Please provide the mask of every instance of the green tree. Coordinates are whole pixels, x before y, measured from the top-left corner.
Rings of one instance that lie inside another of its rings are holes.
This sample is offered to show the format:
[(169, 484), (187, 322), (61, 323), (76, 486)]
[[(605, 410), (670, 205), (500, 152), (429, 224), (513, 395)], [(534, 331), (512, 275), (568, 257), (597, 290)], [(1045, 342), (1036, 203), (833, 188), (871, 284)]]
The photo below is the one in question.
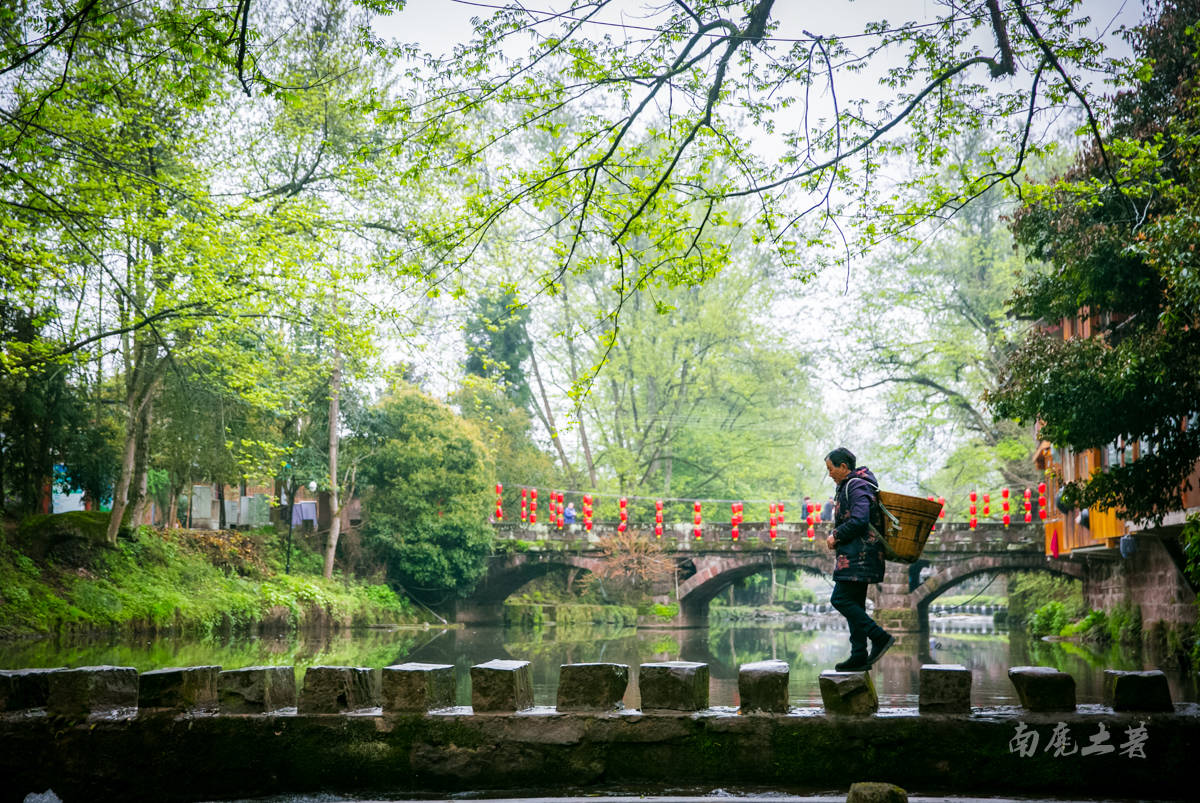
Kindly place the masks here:
[(516, 405), (528, 410), (533, 399), (523, 366), (529, 360), (531, 347), (526, 327), (530, 317), (530, 308), (521, 305), (515, 293), (510, 288), (499, 292), (483, 294), (475, 300), (463, 332), (468, 354), (463, 369), (469, 375), (493, 380)]
[(495, 468), (495, 481), (503, 485), (503, 502), (506, 517), (511, 517), (519, 510), (519, 490), (520, 486), (555, 487), (562, 484), (562, 476), (556, 469), (550, 456), (540, 449), (532, 439), (530, 415), (526, 409), (517, 405), (506, 392), (507, 386), (501, 386), (490, 380), (467, 376), (451, 400), (458, 408), (464, 418), (478, 426)]
[(362, 435), (370, 450), (359, 471), (363, 490), (363, 542), (385, 558), (390, 580), (422, 600), (433, 603), (454, 595), (467, 596), (483, 573), (493, 540), (487, 517), (491, 509), (493, 468), (477, 428), (452, 412), (449, 408), (408, 386), (397, 386), (368, 412)]
[[(956, 499), (974, 487), (1029, 486), (1038, 481), (1031, 427), (994, 417), (983, 396), (996, 385), (1003, 364), (1029, 324), (1008, 317), (1005, 303), (1017, 285), (1020, 262), (1002, 217), (1016, 205), (995, 187), (914, 244), (895, 244), (869, 262), (870, 281), (856, 283), (836, 302), (843, 313), (835, 325), (839, 347), (829, 369), (839, 387), (852, 393), (880, 391), (886, 430), (880, 437), (918, 485)], [(956, 149), (962, 161), (971, 162), (987, 144), (985, 133), (967, 136)]]
[[(560, 323), (578, 330), (597, 317), (604, 327), (596, 339), (575, 341), (579, 361), (588, 367), (606, 362), (606, 371), (589, 386), (575, 385), (575, 400), (591, 435), (591, 451), (603, 485), (625, 493), (687, 497), (741, 497), (770, 492), (784, 498), (798, 494), (804, 467), (821, 463), (812, 433), (825, 430), (818, 393), (811, 381), (812, 359), (787, 343), (781, 298), (764, 254), (740, 243), (736, 230), (725, 234), (735, 255), (701, 287), (662, 288), (629, 299), (618, 321), (605, 315), (606, 280), (600, 275), (566, 284), (563, 296), (571, 295), (574, 313)], [(558, 376), (576, 378), (570, 353), (558, 349)]]
[[(1115, 98), (1112, 131), (1106, 148), (1091, 147), (1056, 181), (1030, 188), (1013, 224), (1016, 237), (1034, 259), (1047, 261), (1051, 269), (1032, 273), (1012, 300), (1014, 313), (1045, 324), (1027, 337), (1008, 363), (1003, 381), (991, 398), (998, 415), (1041, 422), (1040, 438), (1076, 451), (1141, 442), (1141, 458), (1066, 484), (1063, 498), (1068, 506), (1116, 509), (1126, 519), (1158, 519), (1181, 506), (1180, 487), (1200, 459), (1200, 426), (1196, 418), (1200, 388), (1200, 289), (1195, 250), (1198, 215), (1200, 90), (1194, 77), (1200, 72), (1200, 4), (1192, 0), (1169, 0), (1152, 6), (1143, 24), (1128, 33), (1136, 55), (1126, 66), (1135, 87)], [(1059, 321), (1090, 321), (1092, 335), (1063, 337)]]
[[(524, 7), (506, 7), (476, 24), (475, 39), (438, 65), (439, 73), (426, 84), (414, 117), (437, 145), (448, 145), (446, 165), (463, 177), (461, 200), (427, 219), (427, 239), (446, 272), (458, 269), (513, 218), (534, 220), (538, 232), (559, 242), (555, 261), (538, 266), (542, 281), (551, 286), (567, 271), (612, 268), (609, 309), (620, 309), (629, 295), (657, 284), (701, 276), (725, 251), (722, 222), (737, 215), (740, 200), (752, 198), (756, 231), (796, 275), (809, 275), (816, 264), (863, 255), (884, 238), (905, 232), (916, 222), (954, 211), (992, 186), (1019, 175), (1025, 157), (1041, 147), (1031, 133), (1036, 110), (1075, 104), (1090, 116), (1088, 74), (1106, 66), (1100, 42), (1083, 34), (1085, 10), (1075, 1), (949, 4), (933, 23), (872, 21), (863, 32), (807, 33), (800, 40), (775, 38), (779, 19), (791, 5), (771, 0), (702, 0), (648, 6), (639, 25), (612, 32), (609, 0), (578, 0), (561, 13), (541, 14)], [(984, 126), (996, 129), (1000, 142), (952, 174), (947, 139)], [(910, 150), (915, 169), (898, 184), (881, 180), (884, 157)], [(837, 91), (852, 73), (874, 77), (885, 92), (869, 99)], [(514, 142), (531, 131), (550, 136), (553, 144), (513, 159)], [(516, 37), (533, 39), (527, 57), (513, 58)], [(755, 152), (756, 141), (778, 143), (778, 155)]]

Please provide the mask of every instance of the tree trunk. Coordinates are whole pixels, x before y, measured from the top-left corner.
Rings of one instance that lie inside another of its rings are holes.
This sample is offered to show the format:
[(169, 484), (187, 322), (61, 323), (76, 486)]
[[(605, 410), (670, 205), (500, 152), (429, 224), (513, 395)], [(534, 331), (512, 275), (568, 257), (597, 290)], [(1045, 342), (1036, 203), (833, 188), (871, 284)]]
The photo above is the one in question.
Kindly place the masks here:
[(134, 462), (132, 483), (133, 493), (129, 503), (128, 521), (133, 527), (145, 524), (146, 510), (149, 499), (148, 494), (148, 479), (150, 432), (153, 404), (152, 397), (143, 406), (138, 422), (138, 438)]
[(339, 496), (338, 459), (340, 440), (339, 426), (340, 414), (340, 389), (342, 381), (342, 358), (339, 350), (335, 350), (333, 368), (330, 385), (328, 458), (329, 462), (330, 497), (330, 509), (331, 519), (326, 548), (323, 574), (326, 579), (330, 579), (332, 575), (341, 522)]
[(218, 509), (218, 521), (220, 530), (227, 530), (227, 518), (225, 506), (225, 484), (222, 482), (216, 482)]
[(183, 488), (182, 484), (169, 483), (169, 488), (168, 507), (165, 513), (165, 525), (168, 529), (173, 528), (178, 524), (178, 500)]
[[(156, 356), (157, 347), (152, 345), (134, 349), (138, 356), (133, 362), (128, 381), (126, 405), (128, 416), (126, 443), (123, 451), (120, 476), (114, 492), (112, 510), (106, 537), (108, 544), (115, 544), (121, 526), (129, 523), (128, 515), (132, 510), (129, 496), (131, 487), (140, 489), (133, 501), (136, 507), (141, 491), (140, 486), (141, 478), (136, 476), (138, 452), (143, 435), (148, 439), (148, 423), (151, 403), (159, 381), (164, 363)], [(146, 363), (153, 360), (155, 364), (147, 368)]]
[(566, 456), (559, 434), (555, 425), (551, 408), (545, 388), (540, 373), (534, 350), (531, 345), (530, 352), (530, 360), (534, 375), (543, 403), (544, 407), (538, 407), (540, 417), (547, 428), (560, 458), (564, 473), (570, 483), (574, 486), (574, 471)]
[(127, 430), (126, 442), (122, 454), (121, 469), (117, 485), (114, 490), (113, 499), (106, 539), (110, 545), (115, 545), (117, 541), (117, 536), (126, 507), (126, 499), (133, 473), (137, 443), (136, 434), (137, 423), (133, 420)]
[[(581, 447), (589, 477), (590, 487), (594, 491), (597, 486), (597, 480), (596, 471), (586, 433), (586, 426), (584, 420), (582, 398), (577, 404), (578, 421)], [(570, 333), (572, 322), (568, 293), (563, 293), (559, 296), (562, 298), (566, 324), (568, 333), (566, 340), (572, 383), (578, 379), (578, 373), (576, 355), (574, 347), (573, 337)]]

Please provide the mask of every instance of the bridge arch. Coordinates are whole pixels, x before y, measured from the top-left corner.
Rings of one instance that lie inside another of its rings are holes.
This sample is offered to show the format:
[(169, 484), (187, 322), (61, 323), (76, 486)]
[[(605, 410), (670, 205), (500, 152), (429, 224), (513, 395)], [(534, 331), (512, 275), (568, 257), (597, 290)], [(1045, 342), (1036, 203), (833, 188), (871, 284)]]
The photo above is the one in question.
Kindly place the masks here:
[(473, 593), (472, 602), (479, 605), (499, 605), (509, 596), (529, 582), (556, 570), (575, 568), (591, 572), (597, 571), (603, 565), (603, 558), (560, 551), (541, 552), (512, 553), (495, 556), (489, 564), (488, 571)]
[(965, 561), (946, 564), (938, 569), (916, 588), (906, 595), (908, 605), (916, 609), (922, 621), (927, 621), (928, 606), (938, 597), (971, 578), (985, 574), (1008, 574), (1018, 572), (1034, 571), (1082, 580), (1084, 571), (1083, 565), (1075, 562), (1048, 562), (1043, 555), (1031, 553), (1015, 553), (990, 556), (976, 556)]
[(732, 584), (744, 578), (776, 568), (802, 570), (806, 572), (823, 576), (829, 576), (830, 556), (806, 550), (801, 552), (785, 551), (766, 551), (696, 556), (692, 560), (696, 570), (694, 574), (680, 582), (678, 588), (678, 600), (685, 620), (702, 620), (706, 618), (710, 601)]

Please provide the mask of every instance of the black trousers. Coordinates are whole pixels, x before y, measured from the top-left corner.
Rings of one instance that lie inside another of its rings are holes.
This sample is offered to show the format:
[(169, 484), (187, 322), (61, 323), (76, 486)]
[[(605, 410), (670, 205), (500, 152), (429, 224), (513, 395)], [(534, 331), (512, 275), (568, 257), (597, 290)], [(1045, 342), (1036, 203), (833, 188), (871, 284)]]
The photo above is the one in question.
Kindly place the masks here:
[(851, 656), (856, 658), (868, 656), (867, 639), (881, 636), (885, 632), (867, 613), (865, 608), (866, 596), (869, 584), (864, 582), (840, 580), (835, 582), (830, 601), (832, 605), (848, 622), (850, 633)]

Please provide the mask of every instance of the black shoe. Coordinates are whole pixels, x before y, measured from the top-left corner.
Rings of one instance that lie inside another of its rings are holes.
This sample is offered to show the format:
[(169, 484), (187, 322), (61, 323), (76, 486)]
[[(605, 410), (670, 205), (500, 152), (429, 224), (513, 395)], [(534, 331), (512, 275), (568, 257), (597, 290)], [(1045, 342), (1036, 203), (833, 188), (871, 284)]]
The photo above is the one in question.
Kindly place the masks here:
[(866, 660), (867, 665), (870, 666), (879, 660), (895, 642), (895, 637), (885, 632), (880, 637), (871, 639), (872, 649)]
[(835, 670), (841, 672), (867, 671), (870, 667), (869, 657), (852, 655), (844, 661), (835, 664)]

